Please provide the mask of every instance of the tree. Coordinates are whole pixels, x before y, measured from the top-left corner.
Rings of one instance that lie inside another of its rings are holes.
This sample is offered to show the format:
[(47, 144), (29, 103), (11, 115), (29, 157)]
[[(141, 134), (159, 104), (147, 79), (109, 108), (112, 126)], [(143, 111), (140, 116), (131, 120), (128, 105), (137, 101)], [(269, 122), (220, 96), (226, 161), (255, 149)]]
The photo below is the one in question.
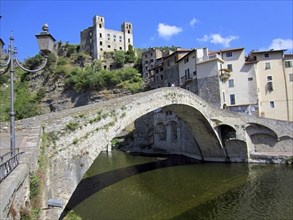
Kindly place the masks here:
[(134, 63), (136, 60), (135, 52), (132, 45), (129, 44), (128, 49), (128, 51), (126, 53), (126, 62), (130, 63)]
[(123, 66), (126, 60), (125, 55), (126, 54), (122, 51), (115, 51), (113, 57), (115, 66), (118, 68), (124, 67)]

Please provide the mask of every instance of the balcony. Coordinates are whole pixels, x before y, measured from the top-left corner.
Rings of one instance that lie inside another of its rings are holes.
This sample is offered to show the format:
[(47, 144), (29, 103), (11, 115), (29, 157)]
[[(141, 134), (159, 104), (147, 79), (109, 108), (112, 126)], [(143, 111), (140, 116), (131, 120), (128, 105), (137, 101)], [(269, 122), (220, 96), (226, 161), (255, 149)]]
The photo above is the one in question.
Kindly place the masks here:
[(225, 81), (229, 79), (231, 75), (231, 70), (229, 69), (220, 69), (220, 76), (219, 74), (220, 78), (221, 79)]

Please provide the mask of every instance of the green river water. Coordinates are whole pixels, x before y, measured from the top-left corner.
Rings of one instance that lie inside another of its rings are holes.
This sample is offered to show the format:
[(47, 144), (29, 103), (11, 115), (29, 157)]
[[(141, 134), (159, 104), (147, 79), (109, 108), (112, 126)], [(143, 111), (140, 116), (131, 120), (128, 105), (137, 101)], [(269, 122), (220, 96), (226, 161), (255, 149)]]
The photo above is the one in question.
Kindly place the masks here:
[(68, 205), (84, 220), (145, 219), (190, 219), (194, 220), (201, 219), (221, 219), (225, 220), (234, 219), (255, 219), (278, 220), (293, 219), (293, 167), (289, 165), (226, 163), (200, 163), (184, 157), (175, 156), (171, 157), (153, 157), (132, 155), (119, 151), (113, 151), (109, 153), (104, 152), (100, 154), (86, 174), (84, 178), (73, 195)]

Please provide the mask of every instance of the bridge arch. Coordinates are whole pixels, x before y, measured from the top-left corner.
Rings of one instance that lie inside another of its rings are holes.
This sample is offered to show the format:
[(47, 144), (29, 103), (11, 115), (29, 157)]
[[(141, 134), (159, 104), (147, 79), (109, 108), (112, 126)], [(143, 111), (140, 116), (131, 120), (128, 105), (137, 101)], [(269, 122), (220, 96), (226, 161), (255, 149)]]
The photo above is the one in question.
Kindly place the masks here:
[[(55, 132), (58, 138), (50, 149), (49, 156), (49, 170), (51, 170), (49, 180), (54, 187), (50, 188), (48, 194), (53, 198), (61, 199), (66, 204), (85, 173), (102, 150), (106, 150), (111, 143), (112, 139), (122, 132), (124, 128), (142, 116), (159, 108), (163, 108), (176, 113), (186, 124), (189, 128), (200, 149), (200, 153), (199, 158), (203, 158), (206, 161), (226, 161), (227, 157), (231, 157), (223, 147), (220, 136), (216, 130), (217, 125), (217, 121), (227, 121), (227, 130), (233, 132), (237, 129), (237, 139), (233, 140), (240, 143), (244, 155), (240, 155), (240, 159), (247, 157), (245, 130), (242, 126), (246, 124), (240, 116), (213, 107), (203, 100), (189, 91), (173, 87), (154, 90), (147, 92), (124, 97), (104, 102), (81, 107), (46, 116), (44, 127), (46, 132)], [(237, 149), (231, 148), (231, 155), (237, 159)], [(53, 210), (61, 214), (62, 210)], [(67, 129), (71, 127), (76, 129)]]

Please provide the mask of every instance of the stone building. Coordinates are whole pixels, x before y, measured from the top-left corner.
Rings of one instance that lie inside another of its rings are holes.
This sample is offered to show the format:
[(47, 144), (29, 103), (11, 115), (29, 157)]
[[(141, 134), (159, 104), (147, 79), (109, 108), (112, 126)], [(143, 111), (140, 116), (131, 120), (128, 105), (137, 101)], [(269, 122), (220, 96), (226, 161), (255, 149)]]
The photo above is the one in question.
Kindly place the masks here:
[[(150, 88), (153, 89), (163, 87), (171, 86), (172, 84), (175, 85), (179, 86), (179, 70), (177, 62), (184, 56), (192, 50), (178, 49), (174, 52), (167, 51), (169, 52), (162, 54), (164, 55), (153, 62), (153, 67), (148, 69), (146, 73), (144, 75), (145, 80), (147, 81)], [(143, 57), (147, 54), (143, 52), (142, 57)]]
[(104, 52), (123, 51), (128, 51), (129, 45), (133, 45), (133, 30), (132, 23), (128, 22), (123, 22), (121, 26), (121, 31), (118, 31), (105, 28), (105, 21), (104, 17), (100, 16), (94, 16), (93, 21), (93, 26), (81, 31), (80, 36), (80, 50), (85, 52), (91, 55), (93, 59), (98, 59), (103, 60)]
[(158, 65), (157, 62), (158, 60), (162, 58), (163, 54), (164, 53), (160, 50), (153, 48), (149, 48), (147, 51), (143, 52), (142, 57), (142, 75), (144, 79), (148, 79), (149, 75), (149, 71), (154, 68), (154, 67)]

